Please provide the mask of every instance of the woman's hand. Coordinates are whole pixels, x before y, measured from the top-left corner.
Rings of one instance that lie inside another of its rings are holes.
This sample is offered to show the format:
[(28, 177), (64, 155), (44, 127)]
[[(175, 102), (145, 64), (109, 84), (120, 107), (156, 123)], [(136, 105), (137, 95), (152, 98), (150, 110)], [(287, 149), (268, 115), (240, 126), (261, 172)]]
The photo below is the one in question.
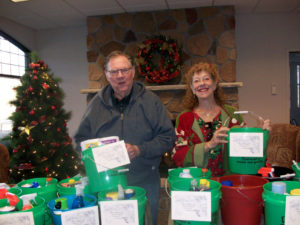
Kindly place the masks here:
[(213, 135), (212, 139), (208, 142), (206, 142), (204, 148), (206, 152), (210, 150), (211, 149), (215, 148), (217, 145), (227, 143), (229, 142), (226, 139), (228, 135), (227, 134), (227, 133), (230, 129), (226, 127), (222, 127), (218, 129), (217, 129)]
[(259, 117), (260, 128), (261, 127), (263, 129), (268, 129), (266, 130), (271, 131), (271, 121), (269, 119), (265, 120), (261, 117)]

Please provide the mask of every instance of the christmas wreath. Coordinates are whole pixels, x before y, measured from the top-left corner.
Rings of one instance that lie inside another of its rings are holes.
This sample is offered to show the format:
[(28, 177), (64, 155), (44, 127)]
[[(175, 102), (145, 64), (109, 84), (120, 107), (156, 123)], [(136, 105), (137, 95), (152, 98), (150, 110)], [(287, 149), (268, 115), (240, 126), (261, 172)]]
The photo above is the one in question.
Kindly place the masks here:
[(145, 77), (145, 80), (151, 83), (164, 83), (176, 77), (180, 74), (182, 63), (182, 50), (178, 46), (176, 40), (160, 35), (161, 36), (155, 36), (149, 39), (145, 40), (138, 50), (138, 54), (136, 60), (137, 65), (138, 69), (140, 75)]

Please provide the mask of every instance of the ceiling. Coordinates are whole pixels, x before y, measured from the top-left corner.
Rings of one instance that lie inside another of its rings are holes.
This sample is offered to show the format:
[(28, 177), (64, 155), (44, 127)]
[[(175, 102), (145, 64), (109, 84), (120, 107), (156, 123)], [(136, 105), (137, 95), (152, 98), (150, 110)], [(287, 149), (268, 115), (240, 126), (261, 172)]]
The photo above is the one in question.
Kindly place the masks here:
[(118, 13), (131, 12), (149, 11), (184, 8), (189, 8), (209, 6), (234, 5), (237, 14), (254, 13), (300, 13), (300, 0), (32, 0), (25, 2), (14, 3), (9, 0), (0, 0), (0, 17), (13, 21), (31, 28), (37, 30), (81, 25), (85, 24), (86, 16), (116, 14)]

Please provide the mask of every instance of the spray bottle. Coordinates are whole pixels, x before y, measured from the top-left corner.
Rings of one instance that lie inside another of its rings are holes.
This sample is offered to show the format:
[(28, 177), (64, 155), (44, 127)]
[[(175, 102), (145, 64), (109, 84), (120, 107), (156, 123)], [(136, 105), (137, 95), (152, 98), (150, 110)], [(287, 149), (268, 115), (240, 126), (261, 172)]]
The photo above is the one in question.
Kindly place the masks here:
[(72, 205), (72, 209), (79, 208), (80, 208), (84, 207), (84, 203), (83, 199), (84, 193), (84, 185), (80, 184), (76, 185), (75, 186), (76, 192), (76, 196), (74, 200), (73, 201)]

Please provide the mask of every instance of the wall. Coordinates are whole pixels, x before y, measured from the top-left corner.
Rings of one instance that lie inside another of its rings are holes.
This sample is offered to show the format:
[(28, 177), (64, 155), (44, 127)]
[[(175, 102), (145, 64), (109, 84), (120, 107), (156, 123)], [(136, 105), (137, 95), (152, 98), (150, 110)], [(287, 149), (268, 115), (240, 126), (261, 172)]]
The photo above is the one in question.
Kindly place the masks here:
[(88, 86), (87, 74), (88, 74), (87, 70), (88, 66), (86, 60), (86, 39), (85, 41), (86, 33), (86, 29), (84, 25), (79, 27), (74, 27), (46, 30), (42, 30), (37, 33), (37, 43), (39, 55), (49, 66), (55, 76), (62, 78), (61, 88), (65, 91), (65, 106), (64, 106), (67, 111), (72, 111), (72, 115), (71, 119), (68, 123), (69, 133), (72, 138), (78, 126), (85, 109), (86, 103), (86, 96), (81, 94), (80, 95), (80, 90)]
[[(253, 111), (265, 118), (270, 118), (273, 123), (279, 122), (284, 123), (289, 123), (290, 87), (289, 84), (289, 51), (300, 51), (300, 14), (263, 14), (261, 15), (236, 15), (236, 33), (237, 55), (237, 81), (241, 81), (245, 84), (239, 91), (239, 105), (241, 110), (248, 110)], [(271, 86), (272, 82), (276, 85), (277, 92), (276, 96), (271, 94)]]
[[(277, 14), (263, 15), (236, 15), (236, 36), (237, 58), (237, 81), (242, 81), (244, 86), (239, 89), (239, 99), (240, 109), (251, 110), (265, 117), (271, 118), (273, 122), (289, 122), (289, 74), (288, 51), (300, 51), (300, 15)], [(39, 31), (37, 36), (39, 51), (42, 57), (49, 65), (55, 75), (63, 78), (62, 86), (66, 94), (65, 103), (66, 110), (72, 110), (72, 118), (68, 125), (69, 127), (70, 135), (73, 135), (85, 108), (85, 95), (78, 92), (82, 89), (87, 88), (88, 66), (86, 62), (86, 42), (85, 40), (87, 32), (85, 27), (76, 27), (72, 28), (55, 30), (45, 30)], [(37, 43), (34, 31), (11, 23), (5, 27), (2, 18), (0, 21), (0, 29), (11, 35), (16, 34), (15, 38), (24, 44), (27, 43), (26, 47), (35, 48), (33, 43)], [(270, 94), (270, 83), (275, 81), (277, 85), (278, 95), (274, 96)], [(69, 41), (68, 37), (72, 37)]]
[(36, 32), (32, 29), (22, 25), (16, 23), (0, 16), (0, 29), (12, 37), (17, 41), (24, 45), (27, 48), (31, 50), (34, 49), (36, 49)]

